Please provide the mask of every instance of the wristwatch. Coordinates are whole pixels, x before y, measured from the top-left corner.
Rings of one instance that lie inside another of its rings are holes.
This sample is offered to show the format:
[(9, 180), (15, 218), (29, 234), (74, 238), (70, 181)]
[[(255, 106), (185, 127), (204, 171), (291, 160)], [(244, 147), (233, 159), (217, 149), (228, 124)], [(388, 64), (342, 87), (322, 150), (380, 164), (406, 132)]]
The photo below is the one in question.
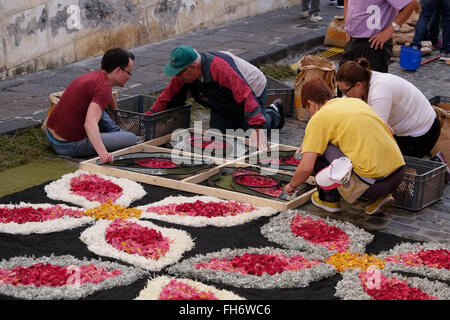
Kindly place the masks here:
[(398, 25), (394, 20), (392, 23), (393, 24), (391, 24), (394, 30), (395, 31), (399, 31), (401, 27), (402, 26)]

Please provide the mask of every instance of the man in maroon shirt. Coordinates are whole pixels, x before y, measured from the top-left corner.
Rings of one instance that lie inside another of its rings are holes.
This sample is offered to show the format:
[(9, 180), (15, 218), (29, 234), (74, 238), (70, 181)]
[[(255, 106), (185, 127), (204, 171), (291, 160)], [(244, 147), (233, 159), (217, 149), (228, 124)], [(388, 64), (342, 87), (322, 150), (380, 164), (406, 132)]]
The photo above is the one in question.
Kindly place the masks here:
[(71, 82), (62, 95), (60, 100), (50, 115), (47, 124), (47, 136), (55, 152), (63, 156), (74, 157), (86, 157), (98, 155), (102, 163), (113, 162), (113, 157), (110, 152), (136, 144), (136, 137), (133, 133), (124, 131), (118, 128), (105, 112), (108, 105), (118, 108), (112, 96), (112, 86), (118, 86), (123, 87), (131, 77), (134, 57), (132, 53), (120, 48), (109, 49), (104, 55), (101, 64), (101, 70), (94, 71), (83, 75)]

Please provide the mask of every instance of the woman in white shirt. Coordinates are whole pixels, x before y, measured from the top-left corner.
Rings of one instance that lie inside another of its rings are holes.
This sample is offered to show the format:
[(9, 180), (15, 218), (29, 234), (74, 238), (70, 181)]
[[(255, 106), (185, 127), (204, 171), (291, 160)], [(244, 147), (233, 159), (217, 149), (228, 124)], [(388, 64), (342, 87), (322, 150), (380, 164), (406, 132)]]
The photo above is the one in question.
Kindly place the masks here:
[(343, 96), (362, 99), (372, 107), (391, 129), (403, 155), (421, 158), (428, 154), (434, 146), (439, 137), (441, 128), (436, 113), (427, 99), (413, 84), (406, 80), (393, 74), (371, 71), (369, 62), (364, 58), (360, 58), (354, 61), (348, 61), (340, 66), (336, 76), (337, 84)]

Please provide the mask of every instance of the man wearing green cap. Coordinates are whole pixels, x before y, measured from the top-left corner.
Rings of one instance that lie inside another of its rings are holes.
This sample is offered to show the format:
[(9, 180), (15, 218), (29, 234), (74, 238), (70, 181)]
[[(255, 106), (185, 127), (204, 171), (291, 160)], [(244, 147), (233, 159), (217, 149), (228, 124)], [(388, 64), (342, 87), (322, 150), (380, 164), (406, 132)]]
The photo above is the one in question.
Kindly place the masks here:
[(153, 113), (184, 104), (189, 94), (202, 105), (211, 109), (210, 127), (218, 129), (224, 133), (229, 129), (236, 129), (241, 128), (245, 130), (250, 128), (273, 129), (281, 129), (284, 124), (284, 116), (282, 102), (278, 99), (266, 108), (267, 88), (267, 80), (264, 74), (255, 66), (229, 52), (207, 52), (199, 53), (190, 46), (179, 46), (172, 51), (169, 61), (164, 68), (165, 73), (173, 77), (169, 85), (159, 96), (155, 103), (147, 113)]

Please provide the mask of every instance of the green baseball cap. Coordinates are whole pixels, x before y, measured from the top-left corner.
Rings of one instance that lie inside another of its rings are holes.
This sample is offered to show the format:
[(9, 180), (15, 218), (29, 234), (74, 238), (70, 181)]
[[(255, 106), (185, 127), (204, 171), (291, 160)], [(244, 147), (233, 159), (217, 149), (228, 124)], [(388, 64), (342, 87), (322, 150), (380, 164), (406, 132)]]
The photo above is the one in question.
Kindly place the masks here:
[(183, 45), (176, 48), (172, 51), (170, 56), (170, 60), (165, 66), (163, 70), (165, 74), (170, 76), (174, 76), (181, 72), (185, 68), (191, 64), (197, 59), (198, 55), (196, 51), (190, 46)]

